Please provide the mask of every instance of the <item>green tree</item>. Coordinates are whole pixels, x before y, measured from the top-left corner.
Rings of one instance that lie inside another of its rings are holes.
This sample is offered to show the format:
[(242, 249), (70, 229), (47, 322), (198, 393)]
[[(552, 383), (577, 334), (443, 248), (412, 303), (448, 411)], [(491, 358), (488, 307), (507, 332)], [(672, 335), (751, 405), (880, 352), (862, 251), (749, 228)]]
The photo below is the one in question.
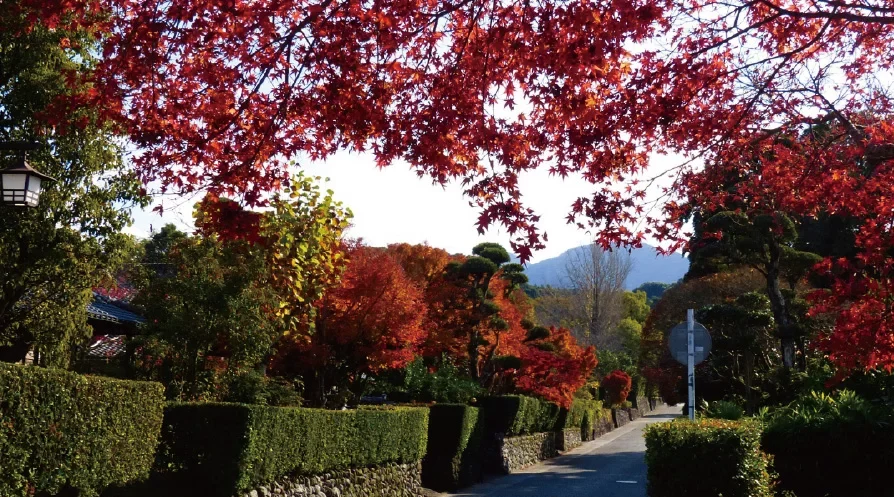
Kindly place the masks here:
[[(202, 396), (200, 385), (209, 356), (216, 356), (226, 361), (228, 372), (254, 368), (263, 361), (281, 330), (281, 326), (269, 317), (278, 306), (279, 299), (268, 283), (259, 277), (266, 273), (264, 258), (251, 251), (246, 242), (232, 241), (224, 242), (214, 236), (181, 238), (170, 249), (164, 259), (177, 271), (150, 277), (150, 283), (139, 295), (137, 302), (146, 312), (148, 338), (141, 355), (157, 356), (162, 360), (161, 367), (149, 369), (150, 376), (167, 384), (169, 397), (195, 401)], [(166, 236), (160, 233), (153, 238)]]
[[(137, 177), (124, 166), (118, 139), (111, 126), (103, 124), (96, 110), (77, 97), (90, 94), (90, 86), (79, 77), (90, 74), (99, 45), (93, 32), (50, 29), (38, 24), (31, 30), (23, 14), (0, 8), (0, 139), (36, 142), (39, 148), (27, 155), (32, 166), (56, 178), (57, 182), (45, 183), (38, 207), (25, 209), (1, 208), (0, 223), (0, 343), (2, 360), (19, 361), (32, 346), (38, 353), (39, 362), (46, 365), (66, 365), (71, 346), (84, 342), (91, 333), (86, 321), (86, 305), (91, 297), (91, 287), (115, 272), (124, 259), (122, 253), (134, 243), (119, 232), (130, 223), (129, 207), (145, 203)], [(15, 156), (0, 151), (0, 168), (9, 166)]]
[(794, 248), (798, 239), (798, 229), (795, 221), (789, 216), (781, 212), (747, 214), (741, 211), (723, 210), (709, 216), (704, 222), (704, 229), (710, 232), (723, 234), (720, 239), (703, 245), (700, 249), (692, 253), (692, 268), (717, 267), (728, 267), (732, 265), (743, 265), (753, 268), (765, 278), (766, 288), (782, 350), (782, 363), (787, 369), (795, 366), (795, 348), (803, 348), (804, 334), (792, 312), (790, 298), (786, 298), (782, 283), (788, 283), (791, 290), (795, 289), (797, 282), (804, 278), (812, 266), (822, 259), (819, 255)]
[(732, 302), (708, 306), (698, 310), (695, 318), (710, 330), (713, 340), (711, 353), (706, 363), (714, 388), (720, 390), (719, 395), (730, 400), (744, 399), (748, 413), (755, 413), (757, 406), (757, 396), (765, 389), (763, 384), (779, 361), (774, 345), (773, 329), (775, 324), (769, 300), (763, 293), (749, 292), (738, 297)]
[(642, 284), (634, 290), (636, 292), (641, 291), (646, 293), (648, 303), (651, 307), (658, 301), (666, 290), (673, 285), (667, 283), (653, 282), (647, 282)]
[(648, 317), (650, 309), (646, 293), (642, 291), (625, 291), (622, 297), (623, 313), (623, 318), (632, 320), (643, 325)]
[(470, 304), (471, 309), (463, 313), (465, 317), (463, 327), (468, 336), (467, 346), (469, 375), (475, 381), (481, 381), (481, 372), (479, 364), (479, 347), (487, 344), (482, 336), (480, 325), (485, 324), (495, 330), (502, 331), (508, 329), (509, 324), (499, 316), (500, 306), (493, 301), (494, 295), (490, 292), (491, 281), (497, 274), (508, 283), (506, 287), (507, 295), (528, 281), (527, 276), (523, 273), (524, 269), (520, 264), (510, 263), (510, 256), (504, 247), (495, 243), (482, 243), (475, 246), (472, 251), (473, 255), (467, 258), (461, 263), (451, 263), (446, 266), (445, 278), (454, 284), (456, 288), (465, 290), (465, 296), (458, 305), (464, 307)]

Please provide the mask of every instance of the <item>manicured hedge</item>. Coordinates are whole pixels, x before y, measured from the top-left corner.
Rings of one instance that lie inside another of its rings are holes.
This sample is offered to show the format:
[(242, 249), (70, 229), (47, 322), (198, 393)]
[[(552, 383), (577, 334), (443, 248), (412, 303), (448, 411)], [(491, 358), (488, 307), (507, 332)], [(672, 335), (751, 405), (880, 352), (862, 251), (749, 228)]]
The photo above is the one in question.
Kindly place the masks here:
[(480, 407), (485, 411), (487, 431), (491, 433), (503, 433), (510, 436), (553, 431), (562, 426), (561, 421), (562, 409), (557, 405), (538, 398), (518, 395), (502, 396), (486, 397), (480, 401)]
[(483, 421), (478, 408), (460, 404), (438, 404), (430, 408), (427, 452), (422, 464), (422, 482), (424, 487), (439, 491), (453, 491), (479, 481), (481, 477), (481, 447), (483, 432)]
[(773, 466), (779, 477), (779, 489), (792, 491), (799, 497), (879, 497), (892, 495), (891, 471), (894, 466), (894, 417), (889, 408), (877, 407), (848, 394), (836, 396), (821, 396), (800, 402), (807, 405), (789, 407), (770, 420), (763, 433), (762, 448), (773, 456)]
[(123, 381), (99, 377), (90, 377), (64, 371), (5, 364), (0, 364), (0, 496), (28, 496), (36, 492), (56, 493), (67, 486), (79, 490), (81, 496), (88, 497), (95, 495), (107, 486), (124, 483), (144, 478), (149, 474), (158, 442), (164, 406), (164, 391), (160, 383)]
[(654, 424), (646, 428), (645, 434), (648, 471), (648, 492), (651, 497), (772, 497), (771, 478), (768, 471), (768, 457), (760, 449), (761, 430), (758, 424), (750, 422), (737, 422), (713, 419), (705, 419), (692, 422), (685, 420)]
[(165, 411), (163, 438), (164, 449), (159, 458), (159, 468), (173, 473), (203, 495), (229, 495), (268, 483), (288, 474), (318, 474), (334, 469), (420, 461), (425, 453), (427, 441), (428, 409), (418, 408), (364, 409), (340, 411), (218, 403), (171, 404)]
[(581, 437), (583, 441), (592, 440), (598, 424), (603, 416), (602, 402), (597, 400), (589, 400), (575, 399), (566, 417), (565, 427), (579, 427), (581, 431)]

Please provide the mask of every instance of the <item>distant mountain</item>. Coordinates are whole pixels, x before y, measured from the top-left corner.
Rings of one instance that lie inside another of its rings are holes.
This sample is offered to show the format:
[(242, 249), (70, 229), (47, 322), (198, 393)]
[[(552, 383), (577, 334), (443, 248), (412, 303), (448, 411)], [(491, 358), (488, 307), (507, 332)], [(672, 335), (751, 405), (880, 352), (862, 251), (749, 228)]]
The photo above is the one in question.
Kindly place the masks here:
[[(632, 250), (630, 254), (633, 264), (631, 272), (625, 284), (626, 288), (631, 290), (646, 282), (674, 283), (684, 276), (688, 269), (689, 263), (688, 259), (678, 254), (666, 256), (659, 255), (655, 248), (644, 244), (642, 248)], [(530, 285), (549, 285), (555, 287), (567, 287), (566, 267), (574, 252), (587, 247), (583, 246), (569, 250), (554, 258), (544, 260), (527, 266), (525, 272), (528, 276)]]

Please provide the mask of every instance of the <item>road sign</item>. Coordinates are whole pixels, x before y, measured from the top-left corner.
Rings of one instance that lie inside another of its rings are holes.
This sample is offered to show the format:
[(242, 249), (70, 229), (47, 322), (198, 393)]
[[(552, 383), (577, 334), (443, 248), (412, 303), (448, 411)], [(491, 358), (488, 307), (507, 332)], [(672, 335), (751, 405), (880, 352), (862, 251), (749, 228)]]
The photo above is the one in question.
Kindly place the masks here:
[[(672, 357), (683, 365), (687, 365), (688, 348), (687, 337), (687, 322), (682, 322), (672, 328), (668, 339), (669, 349)], [(707, 329), (701, 324), (694, 322), (693, 330), (694, 348), (694, 363), (698, 364), (704, 361), (710, 352), (712, 344), (712, 341)]]
[(674, 359), (687, 366), (688, 402), (688, 413), (690, 421), (695, 419), (695, 378), (694, 369), (695, 365), (704, 361), (710, 352), (711, 346), (711, 338), (706, 328), (694, 321), (694, 310), (690, 308), (687, 312), (687, 321), (679, 324), (672, 329), (668, 340), (670, 352)]

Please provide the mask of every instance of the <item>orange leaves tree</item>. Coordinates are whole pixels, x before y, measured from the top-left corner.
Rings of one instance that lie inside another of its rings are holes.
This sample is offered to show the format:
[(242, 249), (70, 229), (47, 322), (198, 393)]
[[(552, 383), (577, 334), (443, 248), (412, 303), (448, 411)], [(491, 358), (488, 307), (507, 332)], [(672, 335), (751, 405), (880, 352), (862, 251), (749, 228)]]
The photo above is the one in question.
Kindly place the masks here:
[(327, 290), (317, 306), (313, 333), (282, 343), (273, 367), (278, 374), (296, 374), (302, 376), (308, 396), (318, 405), (325, 405), (328, 400), (337, 403), (357, 400), (371, 376), (384, 371), (404, 367), (416, 357), (417, 348), (424, 337), (423, 322), (425, 307), (422, 293), (406, 275), (398, 262), (383, 250), (358, 245), (348, 249), (346, 256), (349, 262), (339, 284)]
[(529, 334), (526, 345), (521, 354), (522, 364), (514, 385), (521, 391), (532, 393), (566, 408), (570, 408), (575, 392), (584, 386), (597, 364), (594, 347), (583, 348), (579, 346), (570, 331), (564, 328), (551, 327), (545, 335), (538, 337), (535, 333)]

